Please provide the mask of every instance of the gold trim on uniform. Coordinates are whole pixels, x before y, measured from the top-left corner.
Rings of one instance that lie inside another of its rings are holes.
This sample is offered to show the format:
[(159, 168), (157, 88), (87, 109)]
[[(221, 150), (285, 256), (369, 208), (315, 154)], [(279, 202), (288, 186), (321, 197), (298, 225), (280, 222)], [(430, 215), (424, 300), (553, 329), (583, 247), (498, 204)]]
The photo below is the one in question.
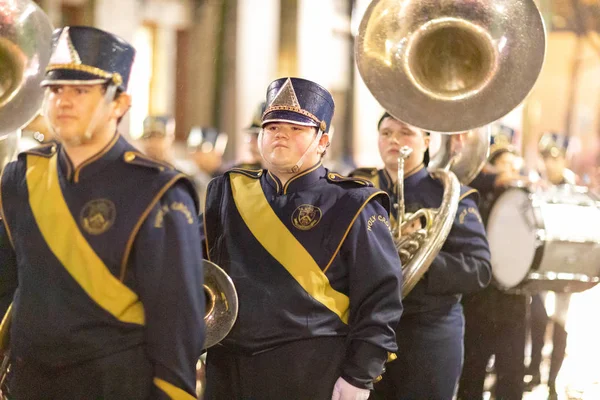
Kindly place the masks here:
[(193, 224), (194, 220), (191, 212), (185, 204), (181, 202), (174, 202), (169, 205), (164, 205), (160, 207), (156, 215), (154, 222), (154, 228), (162, 228), (164, 225), (164, 216), (171, 211), (175, 211), (183, 214), (186, 220), (189, 225)]
[[(123, 158), (124, 161), (131, 164), (144, 166), (146, 167), (150, 166), (162, 171), (166, 169), (171, 170), (175, 169), (171, 164), (157, 160), (142, 153), (137, 152), (133, 151), (128, 151), (124, 153)], [(150, 165), (146, 164), (149, 163)]]
[(86, 232), (92, 235), (99, 235), (107, 231), (113, 224), (116, 218), (116, 208), (113, 202), (107, 199), (94, 199), (85, 204), (80, 213), (80, 224)]
[(234, 167), (227, 171), (237, 172), (242, 173), (250, 177), (255, 178), (259, 178), (262, 176), (263, 170), (261, 169), (248, 169), (244, 168)]
[(376, 188), (381, 189), (380, 185), (379, 170), (375, 168), (360, 168), (354, 171), (353, 171), (350, 177), (355, 178), (363, 179), (369, 182)]
[(463, 200), (464, 199), (470, 195), (473, 194), (478, 194), (479, 192), (475, 189), (470, 189), (459, 197), (459, 201)]
[(136, 293), (116, 278), (111, 272), (85, 238), (73, 216), (65, 200), (60, 185), (57, 164), (57, 154), (49, 158), (45, 158), (34, 156), (27, 156), (27, 162), (26, 181), (29, 195), (29, 204), (36, 223), (43, 238), (48, 247), (65, 269), (93, 301), (100, 307), (122, 322), (143, 325), (145, 321), (145, 315), (143, 306)]
[(102, 157), (115, 145), (118, 140), (120, 135), (116, 132), (113, 137), (109, 143), (98, 153), (90, 158), (81, 163), (78, 167), (75, 168), (73, 182), (78, 183), (79, 181), (79, 176), (82, 169), (87, 166), (96, 161)]
[(155, 196), (149, 204), (145, 211), (143, 213), (132, 231), (128, 240), (121, 264), (121, 268), (120, 281), (124, 280), (127, 267), (127, 262), (136, 236), (145, 220), (156, 204), (168, 189), (172, 187), (179, 179), (186, 178), (185, 174), (180, 173), (175, 176), (166, 184), (161, 189)]
[(311, 255), (294, 236), (275, 213), (266, 199), (259, 180), (251, 179), (241, 174), (231, 174), (230, 183), (235, 205), (242, 219), (252, 234), (269, 254), (287, 270), (290, 274), (308, 294), (338, 316), (344, 323), (348, 324), (349, 312), (349, 296), (335, 290), (331, 285), (327, 277)]
[[(99, 68), (84, 64), (70, 63), (66, 63), (64, 64), (51, 64), (46, 67), (46, 72), (62, 69), (70, 70), (79, 71), (95, 75), (108, 80), (109, 78), (117, 86), (121, 85), (123, 81), (121, 76), (118, 72), (110, 73)], [(48, 85), (52, 83), (52, 81), (47, 81)]]
[(325, 273), (329, 269), (340, 250), (342, 245), (350, 231), (354, 223), (366, 205), (374, 198), (379, 195), (384, 194), (387, 196), (387, 193), (380, 191), (373, 194), (368, 198), (365, 201), (358, 210), (349, 225), (341, 240), (331, 258), (329, 262), (323, 271)]
[(315, 227), (320, 221), (322, 217), (322, 213), (321, 209), (315, 206), (308, 204), (303, 204), (296, 208), (292, 215), (292, 223), (294, 227), (298, 229), (303, 231), (307, 231)]
[(463, 225), (468, 214), (472, 214), (477, 218), (479, 222), (483, 224), (483, 222), (481, 217), (478, 211), (475, 207), (470, 207), (463, 209), (459, 215), (459, 223)]
[[(21, 154), (30, 154), (37, 155), (43, 157), (49, 158), (50, 157), (56, 152), (57, 148), (55, 144), (53, 143), (47, 143), (22, 152)], [(49, 150), (50, 150), (50, 152), (42, 152)]]
[[(297, 113), (303, 115), (312, 119), (315, 123), (319, 125), (319, 128), (324, 132), (326, 128), (326, 123), (318, 118), (313, 114), (299, 107), (295, 106), (272, 106), (267, 108), (263, 115), (263, 119), (264, 121), (264, 116), (271, 112), (276, 111), (288, 111)], [(325, 125), (325, 129), (323, 129), (323, 124)]]
[(134, 152), (129, 151), (124, 154), (124, 161), (129, 162), (133, 161), (136, 157), (136, 156)]
[(279, 193), (280, 191), (279, 183), (277, 178), (270, 172), (272, 171), (268, 171), (269, 176), (271, 177), (276, 186), (276, 192)]
[(197, 398), (184, 391), (183, 389), (179, 388), (168, 382), (156, 377), (153, 379), (153, 383), (172, 400), (194, 400)]
[(283, 194), (287, 194), (287, 188), (288, 190), (290, 184), (294, 181), (301, 177), (302, 177), (314, 171), (320, 167), (322, 163), (320, 161), (319, 163), (315, 165), (315, 166), (292, 177), (287, 181), (283, 188)]
[(355, 176), (349, 177), (343, 176), (340, 174), (332, 172), (329, 172), (327, 176), (328, 180), (332, 181), (333, 182), (352, 182), (360, 184), (366, 186), (371, 186), (371, 182), (367, 179), (366, 178), (354, 177)]

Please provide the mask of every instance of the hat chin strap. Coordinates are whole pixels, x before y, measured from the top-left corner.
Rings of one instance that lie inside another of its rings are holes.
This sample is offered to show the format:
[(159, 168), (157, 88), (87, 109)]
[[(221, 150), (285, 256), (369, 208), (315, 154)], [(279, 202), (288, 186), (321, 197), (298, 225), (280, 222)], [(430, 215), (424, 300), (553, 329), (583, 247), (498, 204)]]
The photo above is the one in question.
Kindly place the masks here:
[(258, 146), (259, 152), (262, 158), (268, 166), (268, 169), (271, 169), (279, 173), (287, 174), (291, 173), (294, 174), (298, 173), (303, 164), (306, 157), (315, 150), (319, 143), (321, 138), (324, 133), (320, 128), (315, 138), (311, 143), (297, 162), (290, 169), (286, 169), (280, 168), (275, 165), (265, 158), (263, 151), (263, 129), (261, 129), (259, 133), (258, 142)]
[(93, 116), (83, 136), (84, 141), (89, 141), (92, 139), (94, 130), (95, 130), (102, 115), (107, 110), (105, 109), (112, 101), (116, 93), (117, 86), (111, 83), (107, 87), (102, 103), (98, 104), (96, 108)]

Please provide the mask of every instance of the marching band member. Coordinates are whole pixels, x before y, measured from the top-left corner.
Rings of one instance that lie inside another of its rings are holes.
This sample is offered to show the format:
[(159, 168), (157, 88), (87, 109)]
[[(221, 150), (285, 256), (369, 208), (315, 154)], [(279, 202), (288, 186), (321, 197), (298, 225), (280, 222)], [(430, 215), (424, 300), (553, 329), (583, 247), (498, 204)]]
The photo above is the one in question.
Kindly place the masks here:
[[(463, 314), (460, 302), (461, 294), (475, 292), (487, 286), (491, 278), (490, 257), (488, 245), (476, 202), (476, 191), (462, 186), (460, 201), (453, 226), (443, 247), (422, 279), (403, 301), (405, 309), (402, 319), (396, 330), (398, 349), (398, 359), (388, 363), (382, 381), (375, 385), (375, 392), (385, 399), (452, 399), (460, 375), (463, 356)], [(404, 194), (408, 212), (425, 207), (440, 207), (444, 187), (427, 173), (429, 136), (423, 130), (412, 127), (396, 119), (386, 112), (378, 123), (380, 153), (385, 165), (384, 169), (357, 169), (350, 175), (368, 178), (378, 187), (384, 190), (397, 202), (396, 187), (399, 149), (403, 146), (409, 146), (414, 152), (405, 160)], [(393, 218), (398, 218), (398, 211), (393, 209)]]
[(10, 344), (12, 363), (9, 387), (14, 399), (195, 399), (196, 362), (201, 352), (204, 334), (204, 314), (202, 252), (195, 243), (199, 242), (196, 196), (191, 183), (182, 174), (142, 155), (117, 132), (117, 125), (130, 107), (131, 99), (126, 90), (135, 51), (130, 44), (111, 34), (91, 27), (65, 27), (55, 31), (51, 59), (42, 85), (46, 87), (45, 117), (60, 143), (42, 146), (23, 153), (4, 169), (1, 181), (2, 223), (0, 230), (0, 248), (3, 264), (0, 274), (0, 291), (5, 311), (13, 296)]
[(217, 128), (211, 127), (200, 127), (196, 126), (191, 129), (188, 135), (186, 143), (188, 154), (192, 161), (193, 165), (189, 174), (195, 182), (201, 204), (201, 210), (203, 210), (207, 186), (211, 179), (221, 174), (221, 169), (223, 162), (223, 154), (228, 141), (228, 135), (223, 132), (219, 132)]
[(205, 243), (209, 258), (224, 268), (236, 285), (240, 306), (237, 321), (226, 339), (208, 350), (206, 399), (273, 399), (358, 400), (367, 399), (374, 379), (380, 375), (389, 352), (397, 351), (394, 332), (402, 311), (400, 296), (401, 280), (400, 262), (389, 229), (388, 213), (389, 199), (385, 193), (375, 189), (365, 180), (342, 177), (324, 168), (320, 162), (329, 142), (328, 134), (334, 110), (333, 98), (329, 92), (314, 82), (298, 78), (280, 78), (269, 84), (258, 144), (267, 170), (232, 169), (209, 183), (204, 219)]
[[(546, 330), (548, 325), (552, 325), (553, 329), (552, 342), (552, 350), (548, 380), (549, 398), (552, 400), (557, 398), (556, 385), (556, 380), (564, 359), (567, 342), (567, 332), (565, 328), (570, 299), (570, 293), (555, 293), (555, 312), (552, 318), (548, 317), (544, 304), (545, 295), (541, 294), (533, 295), (530, 307), (530, 328), (532, 345), (531, 352), (531, 360), (526, 373), (532, 377), (526, 388), (530, 390), (541, 383), (540, 367)], [(569, 142), (568, 137), (551, 132), (543, 134), (539, 142), (539, 152), (543, 159), (545, 169), (544, 174), (551, 185), (572, 185), (576, 184), (576, 178), (572, 171), (567, 169), (567, 153)]]
[(140, 138), (140, 142), (143, 152), (148, 156), (157, 161), (169, 164), (175, 166), (175, 159), (173, 155), (172, 148), (175, 137), (175, 118), (168, 116), (148, 116), (144, 119), (143, 126), (143, 132)]
[[(491, 285), (482, 291), (464, 296), (462, 300), (465, 316), (465, 358), (457, 397), (463, 400), (482, 399), (487, 366), (491, 355), (495, 355), (496, 384), (494, 390), (495, 398), (505, 400), (521, 400), (523, 391), (526, 303), (528, 298), (524, 295), (508, 294)], [(501, 124), (492, 135), (488, 162), (493, 172), (481, 172), (470, 185), (480, 192), (482, 200), (480, 207), (483, 223), (487, 226), (487, 218), (496, 198), (515, 181), (523, 180), (516, 167), (518, 154), (512, 144), (515, 131)]]
[(261, 119), (266, 107), (266, 102), (261, 102), (257, 108), (250, 125), (244, 129), (246, 142), (248, 146), (249, 159), (234, 166), (235, 168), (252, 169), (263, 169), (263, 164), (262, 159), (258, 145), (258, 138), (261, 128)]

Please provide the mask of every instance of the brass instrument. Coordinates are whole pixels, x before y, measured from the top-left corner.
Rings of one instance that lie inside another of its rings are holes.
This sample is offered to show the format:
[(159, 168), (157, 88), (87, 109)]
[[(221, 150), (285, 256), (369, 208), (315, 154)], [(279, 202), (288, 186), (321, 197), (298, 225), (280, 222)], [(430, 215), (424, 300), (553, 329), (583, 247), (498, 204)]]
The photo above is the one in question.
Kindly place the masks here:
[[(234, 285), (230, 277), (217, 265), (207, 260), (203, 260), (204, 285), (203, 286), (206, 302), (206, 309), (204, 319), (206, 328), (205, 333), (204, 349), (208, 349), (218, 343), (225, 338), (233, 326), (236, 320), (239, 306), (237, 293)], [(2, 392), (6, 391), (5, 381), (10, 368), (10, 349), (9, 344), (10, 332), (10, 328), (12, 320), (12, 303), (0, 323), (0, 354), (2, 354), (2, 359), (0, 362), (0, 387)], [(0, 395), (0, 399), (5, 399), (5, 395)]]
[[(424, 209), (404, 217), (403, 192), (398, 194), (398, 221), (392, 232), (403, 264), (404, 281), (402, 291), (404, 298), (427, 270), (445, 241), (455, 217), (459, 199), (460, 181), (466, 184), (475, 177), (485, 163), (489, 145), (489, 133), (485, 126), (507, 114), (527, 96), (535, 83), (543, 65), (546, 43), (545, 30), (542, 18), (533, 0), (505, 1), (485, 0), (372, 0), (361, 21), (355, 48), (355, 55), (359, 73), (371, 93), (392, 116), (415, 127), (435, 133), (460, 133), (460, 135), (443, 135), (441, 150), (430, 160), (429, 173), (444, 184), (443, 202), (438, 209)], [(409, 235), (401, 236), (403, 227), (424, 216), (426, 226)], [(403, 181), (402, 154), (399, 160), (398, 192)]]
[(206, 334), (204, 348), (208, 349), (223, 340), (232, 328), (236, 320), (239, 306), (237, 293), (234, 285), (230, 277), (217, 265), (207, 260), (203, 260), (204, 280), (204, 290), (206, 301), (206, 310), (204, 318), (206, 326)]
[[(44, 92), (40, 85), (51, 54), (52, 26), (46, 14), (31, 0), (10, 0), (0, 3), (0, 171), (16, 156), (21, 133), (20, 129), (36, 117), (43, 101)], [(2, 359), (0, 366), (0, 398), (6, 398), (5, 380), (10, 366), (9, 333), (13, 306), (10, 306), (0, 325), (0, 352)]]
[(0, 137), (11, 135), (35, 118), (42, 105), (44, 92), (40, 85), (51, 55), (53, 28), (46, 14), (32, 0), (11, 0), (2, 2), (0, 9)]

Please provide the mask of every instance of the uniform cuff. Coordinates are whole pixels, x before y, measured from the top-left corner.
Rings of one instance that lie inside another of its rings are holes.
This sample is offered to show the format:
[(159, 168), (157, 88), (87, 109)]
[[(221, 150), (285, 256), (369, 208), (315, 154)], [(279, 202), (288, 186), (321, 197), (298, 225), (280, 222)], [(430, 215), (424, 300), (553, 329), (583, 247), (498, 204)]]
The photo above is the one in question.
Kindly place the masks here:
[(358, 340), (351, 342), (347, 350), (346, 359), (342, 367), (342, 378), (352, 385), (356, 387), (369, 390), (373, 388), (373, 381), (382, 373), (384, 364), (387, 359), (387, 350), (367, 342)]

